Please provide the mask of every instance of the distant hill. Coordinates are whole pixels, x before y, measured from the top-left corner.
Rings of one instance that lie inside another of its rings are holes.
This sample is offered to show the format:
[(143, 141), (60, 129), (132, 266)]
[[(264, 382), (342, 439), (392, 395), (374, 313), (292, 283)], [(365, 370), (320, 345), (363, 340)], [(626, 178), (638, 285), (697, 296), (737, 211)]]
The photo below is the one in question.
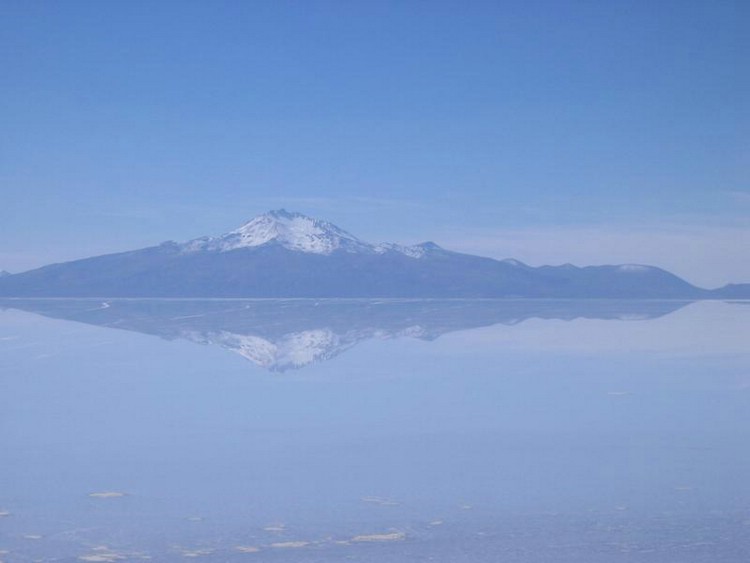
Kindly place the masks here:
[(329, 222), (278, 209), (257, 217), (237, 229), (219, 237), (204, 237), (183, 243), (169, 242), (149, 248), (56, 264), (0, 278), (0, 297), (292, 297), (517, 298), (556, 298), (681, 299), (724, 298), (727, 291), (734, 298), (750, 297), (750, 285), (729, 286), (713, 291), (701, 289), (662, 269), (652, 266), (627, 264), (579, 267), (571, 265), (532, 267), (515, 260), (498, 260), (449, 251), (432, 242), (408, 246), (393, 244), (369, 244)]
[(733, 299), (750, 299), (750, 283), (746, 283), (744, 284), (729, 284), (712, 292), (712, 294), (720, 298)]

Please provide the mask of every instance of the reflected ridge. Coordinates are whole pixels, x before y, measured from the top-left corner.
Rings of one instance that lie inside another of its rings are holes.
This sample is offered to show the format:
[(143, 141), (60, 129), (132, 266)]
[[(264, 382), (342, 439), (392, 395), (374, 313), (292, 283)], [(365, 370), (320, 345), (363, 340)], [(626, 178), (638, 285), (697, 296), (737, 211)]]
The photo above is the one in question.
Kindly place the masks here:
[(153, 299), (115, 299), (106, 301), (90, 299), (13, 299), (0, 301), (0, 308), (33, 312), (47, 317), (154, 335), (170, 340), (183, 339), (202, 344), (213, 344), (234, 352), (271, 371), (282, 372), (331, 359), (364, 340), (409, 337), (431, 341), (446, 333), (500, 324), (514, 325), (531, 318), (569, 321), (581, 318), (607, 320), (647, 320), (665, 316), (687, 305), (689, 301), (577, 300), (506, 300), (478, 299), (456, 300), (292, 299), (169, 300)]

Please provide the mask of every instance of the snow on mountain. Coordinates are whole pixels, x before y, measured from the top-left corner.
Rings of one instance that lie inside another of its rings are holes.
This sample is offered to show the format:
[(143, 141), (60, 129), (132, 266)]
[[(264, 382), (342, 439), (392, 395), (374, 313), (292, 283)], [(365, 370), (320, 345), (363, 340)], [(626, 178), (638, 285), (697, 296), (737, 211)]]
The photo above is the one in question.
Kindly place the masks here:
[(374, 252), (381, 254), (391, 251), (403, 254), (413, 258), (420, 258), (425, 255), (426, 251), (421, 245), (407, 246), (400, 245), (393, 243), (381, 243), (373, 247)]
[(182, 245), (184, 251), (191, 252), (203, 250), (225, 252), (245, 248), (259, 247), (268, 244), (277, 244), (289, 250), (316, 254), (329, 255), (336, 251), (373, 253), (380, 254), (391, 251), (415, 258), (421, 258), (431, 247), (440, 248), (432, 243), (410, 246), (387, 243), (375, 245), (365, 242), (330, 222), (309, 217), (300, 213), (280, 209), (268, 212), (249, 221), (237, 229), (218, 237), (205, 237), (192, 240)]
[(518, 267), (527, 267), (525, 266), (527, 265), (520, 261), (515, 259), (509, 258), (510, 259), (505, 259), (501, 261), (501, 262), (511, 266)]
[(620, 272), (635, 273), (644, 273), (655, 270), (654, 268), (649, 266), (637, 264), (625, 264), (617, 266)]

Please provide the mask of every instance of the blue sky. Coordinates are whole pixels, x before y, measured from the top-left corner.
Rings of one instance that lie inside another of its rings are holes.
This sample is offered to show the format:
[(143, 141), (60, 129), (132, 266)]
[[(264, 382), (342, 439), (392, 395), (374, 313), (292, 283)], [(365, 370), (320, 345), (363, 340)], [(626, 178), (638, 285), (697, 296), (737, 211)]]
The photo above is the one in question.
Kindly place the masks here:
[(362, 2), (202, 1), (37, 2), (5, 0), (0, 7), (0, 111), (1, 269), (18, 271), (50, 262), (223, 232), (270, 208), (283, 207), (326, 218), (366, 239), (414, 242), (430, 239), (451, 248), (538, 263), (648, 262), (667, 267), (694, 282), (711, 285), (750, 280), (750, 33), (749, 1), (674, 1)]

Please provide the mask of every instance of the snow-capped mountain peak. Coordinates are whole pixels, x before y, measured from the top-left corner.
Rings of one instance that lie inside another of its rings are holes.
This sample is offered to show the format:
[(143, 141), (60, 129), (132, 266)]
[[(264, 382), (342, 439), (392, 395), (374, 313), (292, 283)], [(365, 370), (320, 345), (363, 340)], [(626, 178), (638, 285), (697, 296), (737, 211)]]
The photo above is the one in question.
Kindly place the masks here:
[(328, 254), (340, 248), (365, 246), (356, 237), (328, 222), (280, 209), (269, 212), (255, 218), (233, 231), (223, 236), (225, 250), (232, 250), (238, 248), (259, 246), (274, 241), (291, 250), (321, 254)]
[(327, 221), (313, 218), (300, 213), (279, 209), (259, 215), (236, 229), (218, 237), (205, 237), (192, 240), (182, 245), (183, 250), (189, 252), (204, 250), (224, 252), (245, 248), (259, 247), (268, 244), (277, 244), (289, 250), (307, 253), (328, 255), (336, 251), (375, 253), (380, 254), (391, 251), (400, 253), (413, 258), (420, 258), (429, 251), (440, 248), (433, 243), (411, 246), (405, 246), (389, 243), (375, 245), (365, 242), (348, 232)]

